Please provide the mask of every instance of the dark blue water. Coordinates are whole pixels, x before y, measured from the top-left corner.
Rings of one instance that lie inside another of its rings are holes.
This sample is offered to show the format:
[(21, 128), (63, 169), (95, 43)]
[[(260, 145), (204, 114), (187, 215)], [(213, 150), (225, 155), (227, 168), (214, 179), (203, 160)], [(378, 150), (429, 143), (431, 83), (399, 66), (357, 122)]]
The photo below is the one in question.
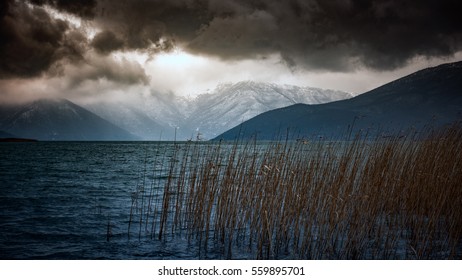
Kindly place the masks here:
[[(191, 187), (198, 184), (196, 175), (204, 176), (204, 186), (229, 170), (220, 167), (229, 165), (234, 149), (245, 158), (250, 157), (247, 164), (256, 157), (255, 169), (263, 172), (247, 173), (258, 182), (264, 179), (266, 164), (260, 156), (271, 146), (263, 142), (254, 146), (200, 142), (182, 144), (167, 142), (38, 142), (34, 143), (0, 143), (0, 259), (249, 259), (261, 258), (282, 259), (308, 258), (312, 255), (297, 255), (297, 245), (294, 238), (274, 237), (271, 241), (274, 245), (271, 252), (259, 231), (250, 232), (246, 224), (226, 226), (225, 234), (220, 235), (220, 227), (209, 227), (205, 230), (200, 218), (206, 213), (201, 203), (213, 202), (208, 210), (211, 214), (218, 203), (219, 191), (214, 200), (208, 192), (204, 200), (198, 200), (198, 208), (188, 208), (187, 191), (178, 186)], [(412, 258), (411, 237), (407, 228), (397, 228), (377, 237), (373, 233), (361, 249), (363, 258), (383, 257), (380, 253), (389, 237), (396, 242), (386, 250), (392, 258)], [(335, 254), (323, 255), (328, 233), (324, 223), (314, 223), (303, 233), (316, 247), (314, 257), (337, 258)], [(315, 154), (324, 155), (331, 152), (330, 142), (313, 145), (300, 145), (295, 152), (301, 153), (303, 161)], [(448, 237), (443, 227), (435, 242), (435, 249), (430, 258), (450, 258)], [(261, 221), (259, 211), (261, 205), (257, 203), (244, 206), (255, 210), (256, 221)], [(346, 231), (339, 231), (336, 241), (342, 244), (347, 241)], [(384, 215), (378, 214), (371, 223), (372, 227), (382, 224)], [(347, 143), (341, 143), (332, 150), (340, 154)], [(455, 257), (459, 259), (461, 242), (456, 242)], [(278, 154), (279, 143), (272, 147), (272, 154)], [(337, 156), (329, 157), (335, 166)], [(199, 167), (206, 173), (194, 171)], [(263, 242), (257, 245), (257, 238)]]
[[(208, 252), (206, 256), (196, 250), (193, 243), (179, 236), (167, 236), (160, 240), (149, 234), (150, 227), (141, 229), (138, 224), (132, 222), (130, 238), (128, 232), (128, 226), (133, 193), (139, 185), (149, 181), (161, 183), (166, 178), (161, 176), (162, 166), (168, 162), (173, 145), (169, 143), (116, 142), (39, 142), (35, 143), (0, 143), (0, 259), (179, 259), (218, 258), (220, 253)], [(150, 172), (157, 167), (157, 172)]]

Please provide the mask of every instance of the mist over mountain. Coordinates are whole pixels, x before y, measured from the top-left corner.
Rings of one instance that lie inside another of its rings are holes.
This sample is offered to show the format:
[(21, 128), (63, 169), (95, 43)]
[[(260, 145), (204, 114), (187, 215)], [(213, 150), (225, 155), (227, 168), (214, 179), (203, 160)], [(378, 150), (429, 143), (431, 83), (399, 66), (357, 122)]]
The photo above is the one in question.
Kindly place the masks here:
[(97, 115), (113, 123), (143, 140), (174, 140), (175, 128), (178, 122), (176, 118), (182, 119), (183, 113), (178, 106), (172, 106), (172, 102), (165, 104), (146, 100), (138, 104), (129, 104), (118, 102), (101, 102), (82, 105), (87, 109)]
[(222, 84), (213, 91), (200, 95), (195, 98), (190, 99), (172, 94), (160, 94), (137, 97), (124, 102), (110, 101), (88, 103), (78, 105), (64, 99), (42, 99), (20, 105), (0, 105), (0, 129), (7, 133), (13, 134), (19, 137), (50, 140), (165, 140), (210, 139), (231, 128), (261, 113), (277, 108), (299, 103), (309, 103), (313, 104), (349, 98), (351, 94), (339, 91), (327, 90), (315, 88), (271, 84), (247, 81), (234, 84)]
[(20, 105), (2, 105), (0, 109), (1, 113), (0, 126), (0, 130), (22, 138), (31, 138), (41, 140), (61, 140), (65, 141), (74, 140), (136, 140), (137, 137), (107, 121), (85, 109), (65, 99), (42, 99)]
[(232, 84), (222, 84), (213, 91), (200, 95), (192, 100), (174, 95), (156, 95), (144, 96), (142, 100), (126, 103), (111, 101), (78, 105), (63, 99), (44, 99), (20, 105), (0, 105), (0, 131), (20, 137), (44, 140), (150, 140), (222, 139), (249, 138), (256, 135), (258, 139), (275, 139), (288, 131), (290, 138), (326, 137), (343, 135), (360, 131), (371, 133), (398, 134), (413, 128), (417, 129), (427, 126), (437, 127), (462, 119), (462, 62), (456, 62), (422, 70), (352, 98), (351, 94), (345, 92), (267, 83), (258, 83), (249, 81)]
[(210, 139), (231, 128), (253, 117), (266, 111), (299, 103), (316, 104), (351, 98), (351, 94), (346, 92), (288, 85), (279, 85), (268, 83), (260, 83), (249, 81), (244, 81), (239, 83), (219, 85), (215, 90), (200, 95), (192, 99), (176, 96), (153, 95), (148, 97), (143, 97), (142, 102), (135, 104), (108, 102), (82, 105), (87, 109), (145, 140), (173, 140), (176, 136), (176, 140), (197, 139)]
[(344, 136), (351, 130), (352, 135), (360, 131), (364, 133), (388, 135), (393, 134), (403, 134), (409, 130), (427, 127), (437, 128), (462, 119), (462, 62), (456, 62), (425, 69), (417, 72), (350, 99), (318, 105), (307, 105), (299, 104), (263, 113), (224, 133), (215, 139), (222, 139), (249, 138), (255, 136), (259, 139), (275, 139), (282, 136), (291, 138), (332, 137)]

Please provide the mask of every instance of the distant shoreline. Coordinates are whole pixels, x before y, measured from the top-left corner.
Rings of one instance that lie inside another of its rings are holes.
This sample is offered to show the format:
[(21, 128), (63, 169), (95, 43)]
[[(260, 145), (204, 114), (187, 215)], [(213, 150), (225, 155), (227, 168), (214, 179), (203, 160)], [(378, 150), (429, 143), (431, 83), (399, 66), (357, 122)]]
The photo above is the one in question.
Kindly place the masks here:
[(39, 141), (35, 139), (19, 138), (0, 138), (0, 142), (37, 142)]

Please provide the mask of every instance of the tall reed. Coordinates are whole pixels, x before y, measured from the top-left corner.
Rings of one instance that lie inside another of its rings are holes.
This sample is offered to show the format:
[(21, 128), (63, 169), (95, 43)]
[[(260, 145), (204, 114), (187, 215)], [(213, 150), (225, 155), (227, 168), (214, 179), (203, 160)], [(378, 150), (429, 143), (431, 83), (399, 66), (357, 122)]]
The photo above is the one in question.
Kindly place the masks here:
[(156, 192), (150, 191), (149, 197), (142, 201), (142, 207), (149, 207), (144, 213), (153, 217), (138, 220), (150, 224), (160, 240), (167, 235), (184, 234), (204, 251), (218, 247), (222, 249), (224, 258), (233, 258), (236, 251), (246, 251), (248, 257), (266, 259), (288, 258), (301, 259), (461, 259), (462, 252), (462, 130), (458, 124), (424, 138), (402, 137), (375, 138), (358, 136), (351, 141), (269, 142), (243, 141), (211, 143), (192, 142), (175, 144), (173, 153), (170, 157), (166, 180), (155, 188), (163, 194), (152, 197)]

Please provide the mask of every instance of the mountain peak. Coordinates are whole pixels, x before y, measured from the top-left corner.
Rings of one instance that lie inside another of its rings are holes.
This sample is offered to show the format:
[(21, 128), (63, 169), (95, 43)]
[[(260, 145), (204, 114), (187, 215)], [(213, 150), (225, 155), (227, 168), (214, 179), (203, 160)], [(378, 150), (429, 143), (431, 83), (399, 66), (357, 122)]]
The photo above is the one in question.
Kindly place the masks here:
[(1, 125), (0, 129), (23, 138), (33, 138), (41, 140), (126, 140), (135, 139), (133, 135), (83, 108), (65, 99), (39, 99), (28, 103), (15, 106), (9, 109), (10, 114), (4, 116), (0, 123)]
[(353, 97), (352, 95), (345, 92), (321, 89), (317, 88), (282, 85), (251, 81), (243, 81), (236, 83), (220, 84), (213, 93), (198, 96), (191, 107), (195, 108), (190, 112), (184, 125), (193, 129), (200, 131), (205, 138), (213, 138), (223, 131), (264, 112), (275, 109), (299, 103), (308, 104), (318, 104), (340, 100)]

